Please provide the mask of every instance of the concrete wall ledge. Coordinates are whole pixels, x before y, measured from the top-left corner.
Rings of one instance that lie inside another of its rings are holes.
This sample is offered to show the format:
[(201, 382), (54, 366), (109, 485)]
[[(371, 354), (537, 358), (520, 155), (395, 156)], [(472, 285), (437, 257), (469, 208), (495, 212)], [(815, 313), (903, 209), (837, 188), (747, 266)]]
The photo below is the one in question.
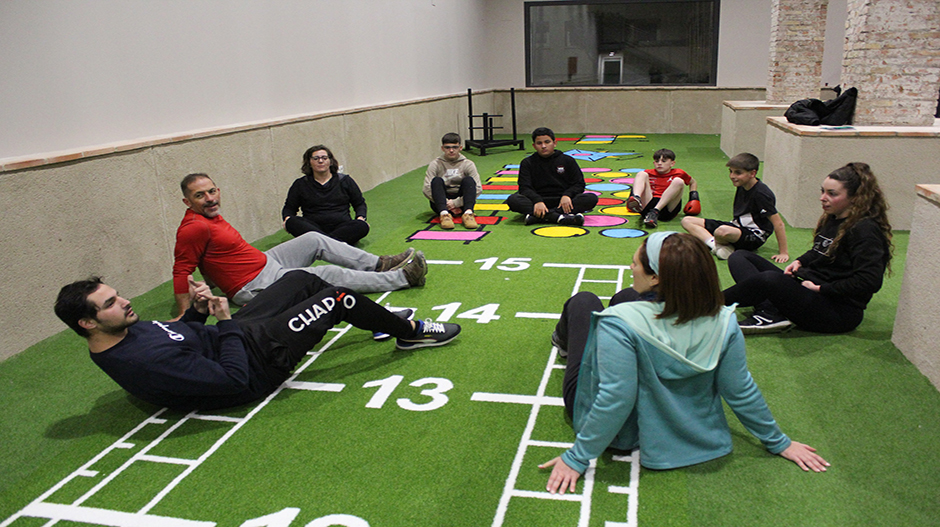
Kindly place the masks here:
[(721, 119), (721, 132), (720, 147), (723, 152), (730, 157), (743, 152), (749, 152), (763, 160), (766, 131), (766, 118), (772, 116), (782, 116), (789, 105), (781, 104), (769, 104), (765, 101), (723, 101)]
[(777, 196), (777, 208), (793, 227), (810, 228), (815, 226), (821, 212), (818, 201), (820, 183), (829, 172), (849, 162), (864, 162), (869, 164), (878, 178), (890, 207), (889, 216), (893, 229), (910, 230), (915, 196), (911, 190), (917, 184), (940, 184), (940, 125), (930, 127), (886, 126), (865, 126), (837, 129), (791, 124), (782, 117), (767, 117), (763, 178)]
[(940, 309), (940, 246), (936, 242), (940, 228), (940, 185), (917, 185), (912, 224), (901, 291), (898, 303), (892, 341), (913, 364), (940, 390), (940, 349), (936, 344), (940, 339), (940, 327), (936, 319)]

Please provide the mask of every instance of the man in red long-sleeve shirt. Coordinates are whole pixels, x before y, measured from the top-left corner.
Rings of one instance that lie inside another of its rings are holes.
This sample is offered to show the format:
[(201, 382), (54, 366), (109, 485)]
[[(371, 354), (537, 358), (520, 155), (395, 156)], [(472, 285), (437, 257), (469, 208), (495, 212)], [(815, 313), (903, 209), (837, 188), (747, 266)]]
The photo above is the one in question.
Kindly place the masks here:
[[(206, 279), (218, 287), (237, 305), (243, 305), (290, 270), (301, 270), (317, 275), (330, 284), (362, 293), (388, 291), (424, 285), (427, 267), (423, 253), (410, 248), (401, 254), (389, 256), (377, 256), (312, 231), (280, 245), (264, 253), (248, 244), (236, 229), (223, 219), (220, 213), (220, 190), (207, 174), (195, 173), (186, 176), (181, 183), (183, 202), (188, 208), (178, 229), (173, 272), (174, 293), (180, 316), (190, 304), (188, 277), (198, 267)], [(310, 267), (317, 259), (334, 265)]]

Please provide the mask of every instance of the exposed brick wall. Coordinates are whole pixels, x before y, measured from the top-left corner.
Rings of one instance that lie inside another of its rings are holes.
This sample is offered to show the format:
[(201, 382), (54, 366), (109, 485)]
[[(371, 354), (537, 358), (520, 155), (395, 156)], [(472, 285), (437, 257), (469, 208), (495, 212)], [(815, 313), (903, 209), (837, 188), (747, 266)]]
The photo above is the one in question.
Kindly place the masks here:
[(770, 64), (768, 77), (767, 102), (774, 104), (787, 104), (803, 98), (818, 98), (821, 81), (823, 53), (828, 4), (828, 0), (774, 0), (772, 8), (770, 51)]
[(933, 124), (940, 87), (940, 3), (936, 0), (848, 0), (848, 13), (841, 79), (845, 87), (856, 86), (860, 92), (854, 123), (860, 125), (908, 125), (921, 126)]

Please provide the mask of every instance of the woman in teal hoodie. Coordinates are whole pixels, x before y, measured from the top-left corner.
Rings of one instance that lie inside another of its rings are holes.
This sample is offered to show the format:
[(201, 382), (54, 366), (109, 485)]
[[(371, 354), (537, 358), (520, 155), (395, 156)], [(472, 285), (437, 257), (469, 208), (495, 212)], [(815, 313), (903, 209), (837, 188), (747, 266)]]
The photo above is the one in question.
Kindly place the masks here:
[(607, 447), (628, 450), (640, 447), (640, 464), (651, 469), (671, 469), (704, 462), (731, 453), (732, 440), (721, 402), (723, 398), (744, 426), (763, 443), (768, 450), (798, 464), (803, 470), (824, 471), (829, 464), (811, 447), (791, 440), (779, 429), (746, 365), (744, 340), (731, 307), (724, 307), (716, 267), (707, 247), (699, 240), (687, 234), (664, 232), (652, 234), (635, 253), (631, 268), (638, 301), (621, 303), (602, 311), (602, 303), (593, 294), (583, 292), (571, 298), (566, 304), (552, 341), (567, 351), (568, 359), (563, 390), (565, 404), (577, 435), (573, 447), (539, 468), (553, 468), (546, 488), (550, 493), (574, 491), (577, 479)]

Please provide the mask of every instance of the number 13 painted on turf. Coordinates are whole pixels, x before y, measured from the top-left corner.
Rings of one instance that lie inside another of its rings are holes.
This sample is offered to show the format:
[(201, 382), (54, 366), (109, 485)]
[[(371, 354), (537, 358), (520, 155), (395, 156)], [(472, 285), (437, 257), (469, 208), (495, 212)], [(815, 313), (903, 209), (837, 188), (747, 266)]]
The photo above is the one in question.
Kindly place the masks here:
[[(423, 378), (410, 383), (410, 386), (419, 387), (432, 384), (436, 387), (422, 390), (420, 394), (430, 397), (431, 401), (424, 403), (415, 403), (406, 398), (400, 398), (395, 401), (402, 409), (413, 411), (428, 411), (437, 409), (445, 405), (449, 400), (445, 393), (454, 387), (453, 383), (447, 379), (441, 378)], [(379, 387), (379, 389), (373, 396), (366, 405), (367, 408), (382, 408), (388, 399), (404, 378), (402, 375), (394, 375), (384, 379), (368, 382), (363, 385), (364, 388)]]

